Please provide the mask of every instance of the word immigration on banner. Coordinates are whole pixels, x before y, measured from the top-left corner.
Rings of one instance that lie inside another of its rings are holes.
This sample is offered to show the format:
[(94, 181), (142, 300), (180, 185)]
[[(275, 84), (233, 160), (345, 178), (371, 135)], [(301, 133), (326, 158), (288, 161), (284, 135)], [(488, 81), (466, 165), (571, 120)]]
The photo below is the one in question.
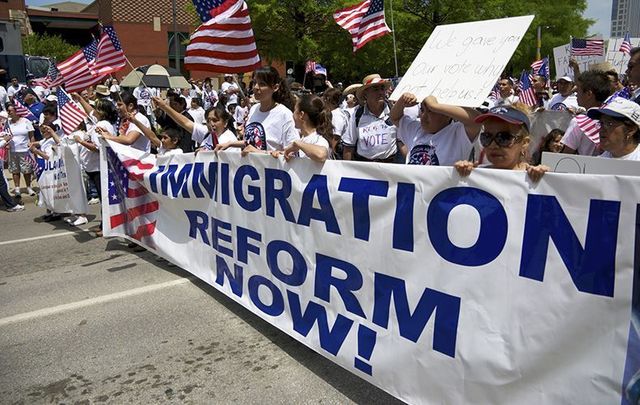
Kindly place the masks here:
[[(419, 101), (431, 94), (443, 103), (476, 108), (482, 104), (502, 73), (523, 37), (534, 16), (524, 16), (495, 20), (490, 20), (437, 26), (397, 86), (390, 98), (395, 101), (405, 92), (414, 93)], [(495, 29), (499, 26), (500, 30)]]
[(639, 178), (547, 173), (539, 183), (532, 185), (524, 172), (478, 169), (462, 180), (451, 167), (395, 167), (391, 165), (330, 161), (320, 164), (302, 158), (288, 162), (265, 155), (242, 156), (232, 152), (161, 156), (157, 158), (111, 142), (112, 151), (102, 153), (103, 194), (111, 197), (103, 207), (104, 235), (131, 238), (196, 275), (266, 321), (345, 368), (409, 403), (544, 403), (619, 403), (639, 366), (626, 355), (638, 352), (638, 345), (629, 347), (637, 205), (640, 200)]

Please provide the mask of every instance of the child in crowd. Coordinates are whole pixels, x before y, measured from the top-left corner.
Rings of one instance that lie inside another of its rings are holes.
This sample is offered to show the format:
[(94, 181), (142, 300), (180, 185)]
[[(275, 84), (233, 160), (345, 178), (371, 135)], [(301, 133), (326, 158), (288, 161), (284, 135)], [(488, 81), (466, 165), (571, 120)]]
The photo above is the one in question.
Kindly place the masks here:
[[(39, 157), (48, 161), (53, 154), (53, 148), (60, 144), (60, 139), (57, 134), (58, 128), (56, 124), (51, 122), (49, 123), (43, 123), (40, 127), (40, 131), (43, 137), (42, 141), (31, 142), (29, 145), (30, 152)], [(60, 215), (47, 209), (47, 213), (41, 219), (45, 222), (50, 222), (62, 219)]]
[(159, 156), (165, 156), (177, 154), (182, 154), (183, 150), (179, 147), (181, 134), (176, 128), (168, 128), (162, 131), (160, 138), (156, 135), (154, 131), (139, 121), (134, 114), (130, 114), (128, 118), (130, 122), (136, 125), (141, 130), (143, 135), (148, 138), (151, 143), (157, 150)]

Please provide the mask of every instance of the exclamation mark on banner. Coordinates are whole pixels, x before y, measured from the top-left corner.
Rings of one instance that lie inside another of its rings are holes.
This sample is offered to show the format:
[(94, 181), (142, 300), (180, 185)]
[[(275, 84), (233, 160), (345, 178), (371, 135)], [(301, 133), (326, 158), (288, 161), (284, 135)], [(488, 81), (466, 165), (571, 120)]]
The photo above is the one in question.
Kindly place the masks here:
[[(360, 325), (358, 331), (358, 356), (361, 357), (367, 361), (369, 361), (376, 343), (376, 332), (363, 325)], [(357, 357), (355, 357), (354, 367), (365, 373), (372, 375), (372, 365)]]

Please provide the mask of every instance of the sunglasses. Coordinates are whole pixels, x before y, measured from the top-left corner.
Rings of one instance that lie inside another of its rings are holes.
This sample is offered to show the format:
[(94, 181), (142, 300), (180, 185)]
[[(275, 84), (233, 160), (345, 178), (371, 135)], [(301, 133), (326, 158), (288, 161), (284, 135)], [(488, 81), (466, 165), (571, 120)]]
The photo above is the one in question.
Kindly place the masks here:
[(518, 141), (519, 137), (514, 135), (507, 131), (501, 131), (493, 134), (486, 132), (482, 132), (480, 135), (480, 142), (483, 147), (488, 147), (494, 140), (498, 147), (509, 147)]

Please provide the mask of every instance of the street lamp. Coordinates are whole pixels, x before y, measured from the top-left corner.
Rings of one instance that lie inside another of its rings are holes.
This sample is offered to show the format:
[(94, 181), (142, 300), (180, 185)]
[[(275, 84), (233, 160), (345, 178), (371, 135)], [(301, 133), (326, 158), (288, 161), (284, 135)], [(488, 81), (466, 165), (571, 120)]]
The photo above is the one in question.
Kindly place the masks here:
[(542, 26), (538, 25), (537, 28), (537, 43), (536, 60), (540, 60), (541, 58), (541, 32), (542, 28), (549, 29), (555, 27), (553, 26)]

